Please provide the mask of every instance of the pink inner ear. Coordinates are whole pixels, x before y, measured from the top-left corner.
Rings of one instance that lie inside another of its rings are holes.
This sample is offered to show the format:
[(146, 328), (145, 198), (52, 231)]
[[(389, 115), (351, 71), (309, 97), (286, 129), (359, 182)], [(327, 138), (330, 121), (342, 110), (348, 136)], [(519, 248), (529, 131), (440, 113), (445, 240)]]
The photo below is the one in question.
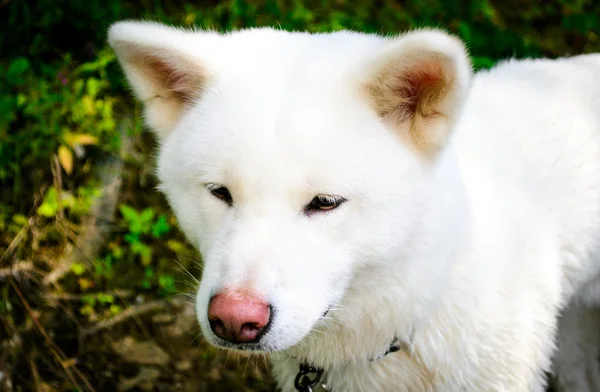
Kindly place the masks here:
[(194, 88), (200, 86), (195, 86), (191, 77), (162, 59), (154, 57), (146, 59), (149, 68), (156, 78), (158, 83), (164, 86), (165, 89), (169, 91), (179, 100), (183, 102), (188, 102), (192, 100), (195, 93)]
[(400, 107), (397, 108), (402, 119), (406, 119), (418, 114), (426, 117), (435, 114), (433, 109), (435, 104), (443, 95), (445, 83), (442, 68), (437, 62), (430, 62), (417, 65), (406, 71), (400, 73), (395, 85), (394, 90), (401, 102)]
[(171, 67), (165, 62), (160, 59), (156, 58), (150, 58), (149, 60), (148, 58), (148, 63), (151, 68), (155, 70), (155, 72), (165, 75), (168, 75), (173, 73), (174, 71), (172, 67)]

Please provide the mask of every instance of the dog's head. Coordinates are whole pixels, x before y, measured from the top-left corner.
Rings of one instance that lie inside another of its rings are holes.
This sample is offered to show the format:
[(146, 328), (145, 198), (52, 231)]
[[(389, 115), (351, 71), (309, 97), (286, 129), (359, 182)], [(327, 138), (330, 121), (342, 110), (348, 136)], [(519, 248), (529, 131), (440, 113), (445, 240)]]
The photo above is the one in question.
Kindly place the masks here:
[(197, 314), (206, 339), (219, 346), (268, 351), (282, 350), (298, 344), (354, 287), (357, 271), (397, 261), (409, 248), (430, 197), (434, 168), (447, 143), (470, 80), (470, 66), (462, 43), (441, 31), (423, 30), (392, 38), (346, 32), (316, 35), (261, 29), (222, 34), (199, 31), (185, 31), (151, 23), (121, 22), (111, 27), (108, 38), (136, 95), (144, 103), (146, 124), (159, 136), (158, 178), (186, 236), (203, 254), (204, 270), (197, 298)]

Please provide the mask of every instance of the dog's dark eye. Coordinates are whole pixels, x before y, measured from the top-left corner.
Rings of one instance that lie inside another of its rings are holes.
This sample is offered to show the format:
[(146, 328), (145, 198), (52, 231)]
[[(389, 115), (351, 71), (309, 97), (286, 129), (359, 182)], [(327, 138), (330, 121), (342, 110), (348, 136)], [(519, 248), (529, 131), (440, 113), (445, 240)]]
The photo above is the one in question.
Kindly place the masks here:
[(305, 212), (308, 213), (322, 211), (328, 211), (334, 209), (347, 200), (340, 196), (330, 195), (316, 195), (311, 201), (305, 208)]
[(233, 203), (232, 197), (230, 192), (226, 187), (216, 184), (209, 184), (208, 183), (207, 188), (211, 193), (212, 195), (226, 203), (227, 205), (231, 206)]

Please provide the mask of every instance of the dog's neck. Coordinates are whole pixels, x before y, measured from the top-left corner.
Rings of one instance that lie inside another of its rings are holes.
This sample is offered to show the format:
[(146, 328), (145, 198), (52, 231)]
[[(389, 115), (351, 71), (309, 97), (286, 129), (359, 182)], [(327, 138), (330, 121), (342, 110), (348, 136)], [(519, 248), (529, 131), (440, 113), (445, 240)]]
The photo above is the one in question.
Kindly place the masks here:
[[(430, 193), (423, 218), (414, 229), (414, 235), (404, 249), (398, 249), (398, 255), (393, 259), (367, 266), (357, 271), (356, 275), (343, 300), (314, 331), (303, 342), (286, 353), (304, 362), (327, 370), (349, 363), (367, 363), (371, 359), (380, 356), (388, 350), (392, 339), (397, 338), (409, 351), (421, 325), (427, 323), (429, 318), (439, 310), (441, 300), (457, 255), (467, 233), (458, 231), (458, 228), (468, 227), (463, 220), (469, 220), (461, 179), (456, 160), (452, 151), (447, 151), (436, 166), (435, 189)], [(422, 268), (427, 264), (431, 268)]]

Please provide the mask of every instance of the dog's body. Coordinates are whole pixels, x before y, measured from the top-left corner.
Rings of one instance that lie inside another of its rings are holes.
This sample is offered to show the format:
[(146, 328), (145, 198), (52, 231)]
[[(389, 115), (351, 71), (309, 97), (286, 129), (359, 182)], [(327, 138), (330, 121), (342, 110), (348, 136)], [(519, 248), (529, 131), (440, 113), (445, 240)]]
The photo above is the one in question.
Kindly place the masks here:
[[(340, 315), (340, 322), (330, 326), (330, 331), (314, 335), (307, 344), (315, 362), (348, 345), (352, 347), (349, 354), (365, 359), (374, 347), (382, 348), (392, 335), (399, 333), (409, 341), (408, 351), (389, 355), (377, 362), (350, 364), (329, 371), (328, 381), (340, 391), (465, 391), (542, 391), (544, 383), (542, 369), (549, 369), (557, 316), (562, 303), (576, 295), (584, 305), (598, 306), (597, 275), (600, 267), (598, 249), (600, 214), (600, 122), (600, 56), (583, 56), (559, 61), (538, 60), (503, 63), (490, 72), (481, 72), (475, 78), (450, 147), (464, 185), (466, 205), (454, 206), (465, 218), (457, 228), (454, 220), (432, 219), (444, 229), (438, 234), (453, 238), (468, 225), (444, 289), (441, 304), (411, 335), (408, 330), (398, 331), (396, 326), (403, 325), (402, 304), (391, 301), (386, 307), (378, 305), (376, 315), (368, 304), (386, 304), (386, 298), (402, 297), (397, 290), (404, 278), (401, 271), (392, 269), (364, 272), (360, 278), (369, 283), (347, 296), (341, 304), (350, 309), (361, 309), (365, 314)], [(572, 329), (563, 331), (567, 341), (562, 348), (566, 367), (561, 373), (563, 384), (575, 391), (600, 391), (600, 374), (596, 359), (600, 343), (600, 318), (595, 317), (596, 310), (572, 311), (581, 316)], [(299, 367), (297, 361), (275, 361), (275, 372), (282, 384), (292, 390), (290, 382)], [(379, 338), (371, 340), (372, 329), (381, 330)], [(347, 325), (360, 325), (356, 331), (346, 332)], [(442, 198), (452, 191), (439, 189), (438, 196)], [(577, 328), (586, 330), (584, 337)]]
[[(292, 391), (299, 364), (303, 362), (322, 368), (329, 391), (543, 391), (553, 358), (562, 385), (572, 392), (600, 390), (600, 374), (596, 360), (600, 339), (597, 310), (600, 292), (600, 55), (590, 55), (558, 60), (510, 61), (472, 77), (462, 43), (438, 31), (420, 31), (393, 39), (352, 33), (314, 35), (268, 30), (250, 30), (227, 35), (184, 32), (152, 24), (120, 23), (111, 28), (110, 39), (137, 95), (145, 102), (147, 124), (162, 137), (158, 170), (162, 186), (188, 237), (202, 252), (206, 265), (198, 298), (198, 318), (208, 340), (221, 346), (271, 352), (275, 376), (283, 391)], [(230, 305), (251, 292), (251, 307), (261, 298), (269, 303), (268, 326), (241, 345), (206, 318), (216, 297)], [(404, 349), (376, 360), (395, 338)]]

